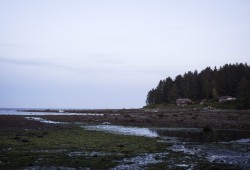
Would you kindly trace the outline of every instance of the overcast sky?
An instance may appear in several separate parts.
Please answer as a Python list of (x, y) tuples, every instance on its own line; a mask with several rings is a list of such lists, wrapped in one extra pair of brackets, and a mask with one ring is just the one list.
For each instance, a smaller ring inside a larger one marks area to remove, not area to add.
[(250, 0), (211, 0), (207, 1), (199, 0), (0, 0), (0, 107), (59, 108), (137, 108), (142, 107), (145, 103), (147, 92), (158, 84), (159, 80), (169, 76), (173, 78), (179, 74), (183, 74), (188, 71), (201, 70), (207, 66), (218, 67), (228, 63), (250, 63)]

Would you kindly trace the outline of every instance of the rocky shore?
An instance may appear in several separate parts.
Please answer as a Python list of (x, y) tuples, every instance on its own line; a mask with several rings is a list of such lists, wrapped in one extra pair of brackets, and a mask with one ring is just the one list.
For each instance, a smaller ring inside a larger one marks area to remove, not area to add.
[[(227, 111), (215, 110), (203, 110), (201, 111), (193, 110), (154, 110), (132, 109), (110, 110), (66, 110), (60, 115), (49, 115), (39, 116), (46, 119), (54, 121), (67, 122), (79, 122), (89, 124), (99, 124), (108, 123), (118, 125), (144, 126), (151, 127), (149, 126), (158, 127), (188, 127), (201, 128), (208, 127), (218, 129), (250, 129), (250, 111), (245, 111), (231, 110)], [(77, 113), (77, 115), (68, 115), (64, 115), (64, 113)]]

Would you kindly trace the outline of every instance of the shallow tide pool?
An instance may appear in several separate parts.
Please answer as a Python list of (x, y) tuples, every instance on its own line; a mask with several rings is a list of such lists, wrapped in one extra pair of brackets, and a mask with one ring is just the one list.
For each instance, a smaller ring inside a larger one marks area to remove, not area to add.
[[(244, 131), (240, 130), (228, 130), (216, 129), (208, 132), (204, 132), (203, 129), (195, 128), (146, 128), (125, 126), (109, 125), (96, 125), (94, 126), (82, 126), (84, 129), (89, 130), (102, 131), (106, 133), (111, 133), (124, 135), (128, 135), (141, 136), (153, 138), (158, 138), (160, 142), (165, 142), (172, 145), (172, 146), (166, 149), (163, 153), (171, 151), (172, 152), (181, 153), (188, 156), (192, 156), (197, 157), (197, 159), (205, 160), (212, 163), (219, 163), (223, 164), (234, 165), (246, 170), (250, 169), (250, 131), (248, 130)], [(195, 161), (186, 163), (184, 159), (179, 161), (183, 163), (175, 165), (182, 168), (187, 169), (198, 163)], [(165, 160), (163, 160), (157, 160), (161, 162)]]
[(89, 130), (101, 131), (106, 132), (118, 134), (125, 135), (141, 136), (148, 137), (159, 137), (159, 135), (154, 131), (147, 128), (133, 127), (129, 127), (114, 125), (95, 125), (93, 126), (83, 126), (84, 129)]

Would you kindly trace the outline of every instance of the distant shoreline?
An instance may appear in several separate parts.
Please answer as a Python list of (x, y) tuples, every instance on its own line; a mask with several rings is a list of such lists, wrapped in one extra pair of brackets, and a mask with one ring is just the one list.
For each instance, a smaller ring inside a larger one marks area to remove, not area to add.
[(114, 109), (80, 110), (48, 110), (50, 109), (40, 110), (33, 109), (31, 110), (22, 110), (23, 113), (21, 115), (15, 114), (17, 115), (5, 115), (1, 114), (0, 117), (6, 116), (10, 116), (14, 118), (17, 116), (23, 116), (27, 115), (29, 116), (40, 117), (50, 121), (65, 122), (77, 122), (85, 124), (106, 124), (123, 125), (132, 126), (155, 127), (178, 127), (199, 128), (203, 128), (208, 127), (212, 129), (242, 129), (240, 130), (250, 129), (250, 110), (209, 110), (173, 109)]

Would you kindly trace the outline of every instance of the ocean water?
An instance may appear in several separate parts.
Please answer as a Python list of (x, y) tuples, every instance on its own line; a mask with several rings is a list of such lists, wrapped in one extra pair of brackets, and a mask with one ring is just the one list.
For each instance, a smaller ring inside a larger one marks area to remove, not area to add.
[[(104, 114), (100, 113), (72, 113), (63, 112), (63, 110), (78, 110), (78, 109), (66, 108), (33, 108), (0, 108), (0, 115), (30, 115), (28, 116), (35, 115), (75, 115), (92, 116), (104, 116)], [(58, 112), (26, 112), (21, 110), (57, 110)], [(79, 109), (80, 110), (94, 110), (92, 109)]]
[(0, 115), (44, 115), (51, 114), (55, 114), (57, 113), (42, 112), (24, 112), (20, 110), (25, 110), (30, 108), (0, 108)]
[(16, 111), (19, 109), (15, 108), (0, 108), (0, 115), (21, 115), (21, 112)]
[[(69, 113), (53, 112), (26, 112), (20, 110), (31, 110), (35, 108), (1, 108), (0, 109), (0, 115), (77, 115), (77, 113)], [(57, 108), (53, 108), (53, 110), (64, 110), (59, 108)], [(41, 108), (43, 109), (40, 110), (48, 110), (47, 109), (47, 108)], [(39, 110), (41, 109), (40, 108), (36, 108), (38, 110)], [(48, 108), (49, 110), (50, 109), (52, 108)]]

